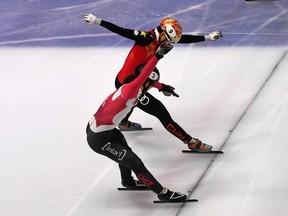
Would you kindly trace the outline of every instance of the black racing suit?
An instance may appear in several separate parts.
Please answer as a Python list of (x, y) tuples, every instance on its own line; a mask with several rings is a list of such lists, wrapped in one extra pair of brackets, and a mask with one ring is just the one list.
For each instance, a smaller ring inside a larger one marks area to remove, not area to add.
[(132, 150), (128, 145), (122, 133), (116, 127), (127, 113), (138, 103), (137, 97), (141, 92), (141, 88), (146, 80), (149, 76), (159, 60), (159, 56), (156, 56), (150, 60), (143, 69), (141, 74), (136, 79), (116, 90), (107, 97), (90, 120), (86, 130), (87, 136), (87, 141), (89, 145), (94, 151), (111, 159), (119, 164), (121, 175), (122, 183), (129, 183), (132, 181), (131, 170), (136, 174), (138, 179), (153, 190), (157, 194), (163, 190), (163, 187), (147, 169), (141, 160)]

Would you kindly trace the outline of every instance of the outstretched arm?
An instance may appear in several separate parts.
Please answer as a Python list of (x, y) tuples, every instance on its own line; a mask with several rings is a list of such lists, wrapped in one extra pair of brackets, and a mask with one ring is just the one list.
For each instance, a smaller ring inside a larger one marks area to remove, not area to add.
[(103, 20), (102, 20), (100, 24), (100, 25), (104, 27), (110, 31), (115, 33), (124, 37), (132, 40), (136, 40), (136, 35), (134, 34), (134, 30), (130, 29), (123, 28), (107, 21)]
[(198, 36), (196, 35), (182, 35), (182, 36), (178, 43), (194, 43), (206, 41), (214, 41), (219, 39), (223, 37), (222, 33), (220, 31), (216, 31), (214, 32), (213, 32), (207, 35)]
[(205, 36), (188, 35), (182, 35), (182, 36), (178, 43), (194, 43), (201, 42), (205, 41)]
[(84, 19), (87, 23), (96, 25), (100, 25), (103, 27), (104, 27), (110, 31), (126, 38), (129, 39), (136, 41), (139, 45), (144, 46), (148, 45), (149, 44), (153, 41), (153, 37), (150, 32), (149, 34), (148, 32), (135, 30), (124, 28), (110, 22), (104, 20), (97, 17), (91, 13), (87, 13), (84, 17)]

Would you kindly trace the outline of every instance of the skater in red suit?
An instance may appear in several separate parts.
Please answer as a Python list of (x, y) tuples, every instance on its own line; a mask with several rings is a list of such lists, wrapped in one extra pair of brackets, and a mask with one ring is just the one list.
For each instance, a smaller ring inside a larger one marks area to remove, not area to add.
[[(173, 18), (164, 18), (157, 28), (146, 31), (141, 31), (123, 28), (109, 22), (96, 17), (93, 14), (89, 13), (84, 16), (85, 21), (91, 24), (97, 24), (102, 26), (111, 31), (124, 37), (135, 41), (134, 45), (131, 49), (124, 63), (115, 80), (115, 86), (118, 88), (123, 85), (125, 77), (135, 72), (135, 68), (140, 64), (147, 63), (153, 56), (162, 42), (167, 40), (173, 43), (193, 43), (205, 41), (213, 41), (222, 37), (222, 33), (218, 31), (213, 32), (208, 35), (199, 36), (191, 35), (182, 35), (182, 28), (179, 22)], [(189, 149), (201, 152), (207, 152), (212, 150), (212, 146), (204, 143), (198, 139), (192, 137), (179, 125), (173, 120), (170, 114), (162, 102), (157, 99), (149, 93), (145, 93), (142, 97), (137, 105), (141, 110), (158, 118), (167, 131), (188, 145)], [(141, 128), (140, 124), (128, 121), (133, 109), (121, 121), (118, 126), (122, 130), (133, 130)], [(172, 96), (180, 97), (174, 92), (174, 87), (158, 82), (153, 86), (167, 96)]]
[[(132, 75), (123, 80), (124, 84), (107, 97), (90, 120), (86, 130), (87, 136), (87, 141), (92, 150), (109, 158), (119, 164), (122, 182), (123, 187), (139, 190), (144, 190), (149, 188), (158, 195), (158, 199), (170, 202), (180, 202), (185, 200), (187, 196), (181, 193), (172, 191), (162, 186), (148, 170), (140, 159), (132, 150), (128, 145), (122, 133), (116, 127), (122, 119), (138, 102), (138, 98), (147, 92), (159, 79), (159, 74), (157, 70), (153, 71), (158, 61), (174, 47), (168, 43), (164, 43), (155, 54), (150, 59), (145, 66), (138, 70), (136, 75)], [(131, 176), (133, 170), (139, 180), (136, 180)]]

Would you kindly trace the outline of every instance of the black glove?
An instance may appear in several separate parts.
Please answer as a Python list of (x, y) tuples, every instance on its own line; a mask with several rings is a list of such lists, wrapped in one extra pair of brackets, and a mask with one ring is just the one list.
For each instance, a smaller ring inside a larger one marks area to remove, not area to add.
[(176, 97), (179, 97), (179, 95), (174, 92), (174, 90), (175, 88), (169, 85), (162, 84), (162, 88), (158, 90), (161, 91), (162, 91), (162, 93), (166, 96), (170, 96), (172, 95)]
[(170, 42), (171, 41), (166, 41), (162, 43), (159, 48), (155, 55), (156, 55), (157, 58), (160, 59), (164, 57), (164, 55), (166, 55), (173, 47)]

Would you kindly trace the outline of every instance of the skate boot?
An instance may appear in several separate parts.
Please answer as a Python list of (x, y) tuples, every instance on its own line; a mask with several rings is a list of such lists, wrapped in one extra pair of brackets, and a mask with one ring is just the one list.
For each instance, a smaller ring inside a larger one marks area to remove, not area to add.
[(187, 198), (187, 196), (186, 195), (179, 192), (175, 192), (171, 191), (168, 189), (164, 187), (161, 193), (159, 194), (158, 195), (158, 199), (163, 201), (172, 202), (182, 202), (186, 200)]
[(131, 181), (127, 182), (122, 181), (122, 185), (126, 188), (134, 190), (147, 190), (149, 189), (148, 186), (147, 186), (143, 183), (137, 180), (133, 179)]
[(209, 152), (211, 151), (213, 147), (210, 145), (204, 143), (198, 139), (196, 139), (192, 138), (190, 142), (188, 144), (188, 148), (192, 150), (192, 151), (203, 152)]
[(128, 121), (129, 122), (121, 122), (118, 126), (118, 128), (122, 131), (128, 131), (139, 130), (143, 127), (138, 123), (136, 123)]

